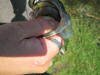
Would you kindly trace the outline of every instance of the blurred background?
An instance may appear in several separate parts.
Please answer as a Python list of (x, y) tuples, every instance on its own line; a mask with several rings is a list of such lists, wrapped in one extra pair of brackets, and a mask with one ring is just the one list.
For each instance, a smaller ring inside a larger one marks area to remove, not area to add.
[(41, 75), (100, 75), (100, 0), (60, 0), (64, 5), (65, 8), (67, 12), (70, 16), (71, 17), (72, 27), (74, 34), (71, 38), (65, 40), (65, 46), (66, 50), (64, 55), (61, 56), (57, 55), (53, 60), (53, 65), (52, 65), (47, 73)]

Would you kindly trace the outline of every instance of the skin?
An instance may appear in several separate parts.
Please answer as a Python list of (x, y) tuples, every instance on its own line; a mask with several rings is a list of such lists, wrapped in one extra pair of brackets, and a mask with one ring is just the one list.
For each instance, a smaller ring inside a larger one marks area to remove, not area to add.
[[(38, 38), (36, 37), (42, 34), (44, 34), (50, 31), (56, 27), (57, 26), (57, 22), (49, 20), (39, 18), (39, 19), (32, 20), (27, 22), (18, 22), (10, 23), (3, 26), (7, 26), (11, 25), (15, 26), (14, 25), (16, 26), (20, 24), (21, 24), (23, 28), (27, 30), (25, 30), (27, 35), (25, 35), (22, 42), (24, 42), (24, 47), (26, 48), (28, 48), (24, 50), (20, 54), (20, 51), (22, 49), (19, 48), (20, 50), (17, 50), (18, 51), (16, 55), (17, 56), (15, 56), (11, 54), (9, 54), (9, 52), (14, 54), (13, 51), (14, 50), (18, 49), (17, 48), (15, 49), (12, 48), (12, 50), (6, 50), (6, 54), (7, 52), (8, 54), (7, 56), (1, 49), (0, 52), (0, 75), (19, 75), (31, 73), (43, 73), (48, 70), (48, 69), (50, 66), (51, 61), (55, 55), (59, 52), (59, 48), (58, 47), (55, 43), (50, 40), (51, 38), (56, 39), (62, 42), (63, 45), (63, 39), (58, 35), (52, 36), (48, 38)], [(30, 53), (27, 52), (24, 56), (24, 54), (25, 50), (29, 51), (28, 50), (29, 47), (30, 48), (31, 46), (32, 52)], [(31, 36), (31, 38), (27, 39), (27, 40), (24, 38), (29, 37)], [(12, 39), (14, 38), (9, 37)], [(6, 31), (5, 28), (4, 31)], [(29, 32), (28, 30), (29, 28)], [(22, 43), (21, 45), (23, 45)], [(6, 47), (5, 45), (4, 47)], [(28, 45), (30, 46), (27, 46)]]

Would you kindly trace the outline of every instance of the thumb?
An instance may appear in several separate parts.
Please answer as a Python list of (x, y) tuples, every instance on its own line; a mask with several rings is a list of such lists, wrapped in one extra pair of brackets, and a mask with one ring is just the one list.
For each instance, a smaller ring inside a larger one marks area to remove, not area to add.
[(58, 24), (59, 23), (53, 20), (48, 20), (41, 18), (37, 18), (39, 19), (34, 19), (30, 21), (26, 22), (19, 22), (18, 24), (23, 31), (24, 33), (24, 38), (26, 38), (34, 36), (39, 36), (44, 34), (52, 30), (57, 27)]

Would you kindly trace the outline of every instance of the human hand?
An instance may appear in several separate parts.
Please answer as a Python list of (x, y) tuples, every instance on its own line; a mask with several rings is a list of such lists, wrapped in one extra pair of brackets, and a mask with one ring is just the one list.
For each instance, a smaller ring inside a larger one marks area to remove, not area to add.
[(50, 65), (50, 62), (53, 57), (57, 54), (59, 49), (57, 45), (49, 39), (51, 38), (58, 39), (56, 40), (62, 41), (61, 37), (57, 35), (52, 37), (43, 39), (41, 38), (36, 38), (39, 36), (44, 34), (48, 32), (57, 26), (57, 22), (43, 19), (38, 19), (36, 20), (35, 20), (27, 22), (16, 22), (4, 25), (0, 27), (0, 74), (4, 74), (2, 75), (8, 74), (12, 75), (17, 74), (36, 73), (42, 73), (46, 71)]

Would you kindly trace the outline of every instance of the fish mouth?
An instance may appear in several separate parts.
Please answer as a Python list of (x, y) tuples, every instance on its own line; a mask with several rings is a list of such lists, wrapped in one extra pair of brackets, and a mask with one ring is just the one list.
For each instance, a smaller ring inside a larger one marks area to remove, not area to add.
[(53, 18), (55, 21), (60, 22), (61, 18), (60, 13), (58, 9), (55, 4), (52, 3), (52, 0), (51, 1), (49, 0), (50, 1), (47, 0), (45, 1), (41, 1), (35, 4), (33, 4), (33, 7), (31, 7), (33, 10), (33, 15), (35, 15), (31, 17), (35, 18), (42, 17), (46, 17)]

